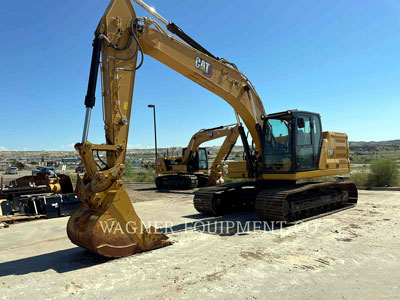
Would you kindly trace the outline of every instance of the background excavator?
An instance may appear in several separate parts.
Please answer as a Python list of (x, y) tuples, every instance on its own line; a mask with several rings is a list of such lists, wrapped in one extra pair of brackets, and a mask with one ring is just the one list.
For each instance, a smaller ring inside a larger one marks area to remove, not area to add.
[[(255, 210), (260, 220), (293, 222), (340, 210), (354, 206), (357, 201), (357, 188), (352, 182), (296, 182), (299, 180), (346, 173), (350, 171), (348, 140), (346, 134), (322, 130), (320, 115), (316, 113), (293, 110), (270, 114), (266, 114), (261, 100), (252, 84), (236, 65), (223, 58), (218, 58), (196, 42), (174, 23), (168, 21), (141, 0), (134, 0), (164, 25), (173, 35), (168, 34), (161, 24), (150, 18), (137, 17), (130, 0), (111, 0), (95, 32), (87, 95), (85, 99), (86, 113), (82, 142), (74, 146), (80, 154), (86, 170), (84, 178), (78, 177), (76, 192), (84, 204), (70, 217), (67, 227), (67, 233), (72, 242), (98, 254), (109, 257), (120, 257), (169, 245), (168, 238), (153, 227), (147, 229), (138, 217), (126, 192), (121, 177), (125, 169), (124, 164), (130, 120), (135, 73), (143, 63), (144, 54), (150, 56), (225, 100), (236, 112), (239, 133), (244, 149), (246, 161), (228, 164), (228, 177), (247, 178), (252, 180), (201, 188), (194, 195), (194, 206), (200, 212), (211, 215), (217, 215), (250, 208)], [(106, 144), (96, 145), (87, 141), (91, 111), (95, 103), (95, 92), (101, 53), (101, 66)], [(97, 165), (93, 155), (101, 151), (106, 152), (106, 159), (101, 167)], [(254, 147), (250, 147), (242, 122), (247, 127)], [(116, 225), (116, 230), (104, 231), (106, 224), (108, 228)]]
[[(155, 182), (157, 188), (164, 188), (187, 189), (206, 186), (211, 186), (223, 183), (222, 175), (223, 161), (227, 159), (239, 135), (237, 123), (236, 124), (201, 130), (194, 134), (190, 140), (187, 147), (182, 149), (182, 156), (178, 157), (171, 157), (157, 158), (156, 163), (156, 174), (161, 176), (156, 177)], [(208, 169), (208, 154), (206, 148), (201, 148), (200, 145), (208, 141), (220, 138), (225, 136), (226, 137), (216, 156), (212, 165)]]

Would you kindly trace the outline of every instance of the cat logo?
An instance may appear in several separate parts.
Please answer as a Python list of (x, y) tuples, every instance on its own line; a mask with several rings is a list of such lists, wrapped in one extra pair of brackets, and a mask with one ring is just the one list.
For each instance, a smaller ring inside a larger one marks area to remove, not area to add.
[(214, 134), (213, 133), (213, 132), (209, 132), (208, 131), (207, 136), (211, 138), (211, 136), (212, 138)]
[(213, 70), (212, 65), (208, 62), (197, 56), (196, 55), (195, 62), (195, 67), (200, 70), (201, 70), (203, 74), (207, 77), (211, 77), (213, 74)]

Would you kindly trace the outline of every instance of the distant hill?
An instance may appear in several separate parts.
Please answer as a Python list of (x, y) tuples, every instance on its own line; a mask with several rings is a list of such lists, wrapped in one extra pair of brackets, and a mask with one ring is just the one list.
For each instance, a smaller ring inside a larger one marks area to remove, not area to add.
[[(40, 161), (44, 159), (45, 161), (50, 160), (55, 160), (63, 158), (80, 157), (76, 151), (0, 151), (0, 161), (19, 160), (23, 160)], [(361, 153), (370, 152), (393, 151), (400, 151), (400, 139), (395, 140), (374, 142), (376, 141), (350, 141), (350, 151), (353, 152), (363, 152)], [(133, 160), (143, 159), (146, 160), (154, 160), (154, 149), (128, 149), (127, 153), (127, 157)], [(235, 146), (232, 150), (230, 158), (234, 157), (239, 158), (243, 156), (243, 146)], [(179, 156), (182, 152), (182, 147), (170, 147), (168, 150), (168, 155)], [(210, 158), (213, 159), (219, 150), (219, 146), (208, 147), (210, 154)], [(163, 156), (167, 153), (167, 148), (158, 148), (158, 152), (159, 156)]]
[(377, 142), (373, 141), (366, 142), (364, 141), (351, 141), (349, 142), (350, 148), (350, 150), (356, 152), (360, 151), (364, 152), (366, 151), (370, 152), (389, 151), (396, 151), (400, 150), (400, 139), (396, 139), (398, 140), (382, 141)]

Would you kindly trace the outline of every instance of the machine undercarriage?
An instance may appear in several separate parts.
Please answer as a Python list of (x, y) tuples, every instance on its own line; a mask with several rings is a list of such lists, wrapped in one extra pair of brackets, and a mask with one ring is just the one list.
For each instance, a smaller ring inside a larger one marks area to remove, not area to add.
[(210, 175), (206, 174), (178, 174), (174, 175), (165, 175), (157, 177), (155, 181), (156, 187), (159, 189), (192, 189), (198, 187), (204, 187), (208, 181)]
[(229, 183), (218, 186), (202, 188), (195, 192), (194, 201), (194, 206), (197, 211), (209, 215), (220, 215), (252, 209), (254, 209), (259, 219), (263, 221), (282, 221), (288, 223), (304, 220), (330, 212), (352, 207), (356, 205), (358, 196), (357, 189), (354, 183), (350, 182), (339, 182), (303, 183), (297, 184), (292, 181), (276, 181), (260, 180), (260, 181)]

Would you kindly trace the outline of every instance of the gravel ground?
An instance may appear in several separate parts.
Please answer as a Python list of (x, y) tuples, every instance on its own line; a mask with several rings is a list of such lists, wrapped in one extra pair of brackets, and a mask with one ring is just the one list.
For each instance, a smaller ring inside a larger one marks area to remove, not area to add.
[(261, 226), (253, 212), (213, 218), (198, 214), (192, 206), (193, 191), (157, 192), (152, 184), (128, 184), (127, 189), (141, 218), (146, 222), (163, 221), (173, 226), (165, 229), (174, 245), (121, 259), (109, 260), (99, 257), (73, 245), (66, 236), (65, 229), (67, 218), (34, 221), (12, 225), (8, 228), (0, 230), (0, 298), (7, 299), (62, 299), (66, 298), (119, 299), (325, 299), (400, 299), (400, 193), (395, 191), (360, 191), (359, 203), (355, 208), (297, 225), (273, 230)]

